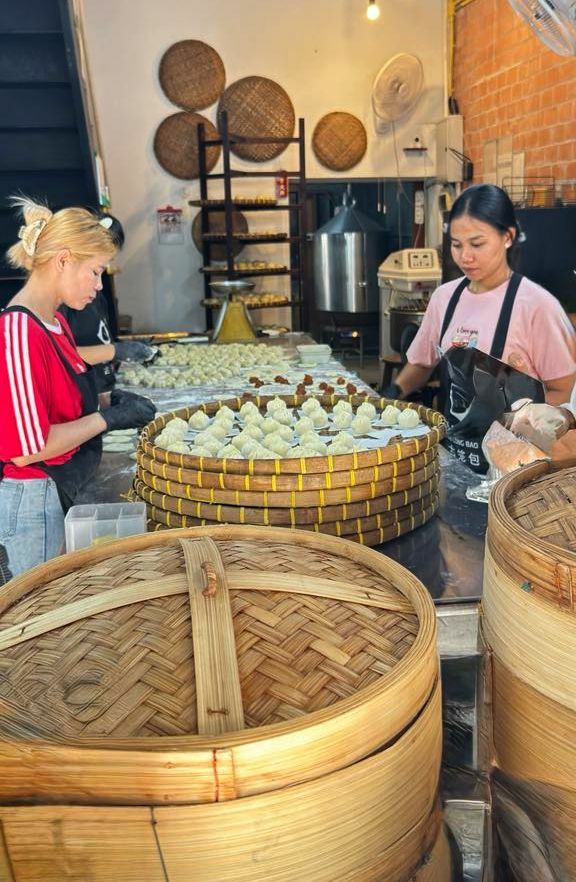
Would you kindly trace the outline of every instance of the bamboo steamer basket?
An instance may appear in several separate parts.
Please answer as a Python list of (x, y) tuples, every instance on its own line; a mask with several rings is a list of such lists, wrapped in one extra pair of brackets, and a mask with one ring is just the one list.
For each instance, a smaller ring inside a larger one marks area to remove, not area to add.
[[(576, 484), (576, 468), (556, 471), (550, 463), (536, 463), (512, 474), (495, 485), (490, 502), (482, 607), (482, 636), (491, 653), (490, 701), (492, 714), (492, 744), (494, 761), (511, 782), (508, 787), (540, 829), (556, 829), (558, 814), (562, 816), (562, 835), (547, 856), (551, 878), (576, 878), (576, 702), (576, 620), (574, 612), (572, 581), (576, 571), (576, 514), (572, 500)], [(520, 881), (529, 876), (522, 864), (518, 870)]]
[[(187, 408), (158, 418), (144, 429), (140, 440), (134, 494), (147, 503), (152, 528), (190, 525), (203, 522), (301, 526), (327, 534), (344, 535), (366, 545), (377, 545), (425, 523), (437, 510), (436, 489), (425, 505), (413, 506), (431, 492), (427, 488), (438, 472), (437, 446), (445, 431), (445, 423), (440, 415), (426, 408), (417, 408), (421, 418), (430, 428), (424, 437), (400, 440), (387, 446), (346, 455), (254, 461), (197, 457), (171, 453), (154, 445), (154, 436), (176, 415), (187, 420), (197, 409), (213, 415), (223, 404), (237, 411), (246, 400), (252, 400), (262, 409), (275, 395), (206, 403), (196, 408)], [(306, 400), (306, 396), (281, 396), (290, 407), (298, 407)], [(319, 399), (326, 408), (332, 408), (343, 396), (329, 395)], [(352, 396), (347, 399), (355, 406), (365, 401), (365, 396)], [(384, 399), (371, 399), (378, 409), (390, 402)], [(398, 511), (392, 519), (381, 515), (393, 509)]]
[(184, 408), (158, 417), (143, 429), (140, 438), (139, 449), (158, 462), (163, 462), (176, 467), (244, 475), (250, 477), (254, 475), (295, 474), (309, 475), (328, 471), (348, 471), (397, 461), (415, 456), (436, 446), (444, 438), (446, 431), (446, 421), (442, 415), (428, 408), (381, 398), (369, 398), (359, 395), (347, 396), (325, 395), (316, 397), (324, 408), (333, 407), (340, 400), (347, 400), (355, 407), (367, 400), (380, 409), (393, 402), (400, 409), (409, 408), (417, 410), (423, 422), (431, 428), (425, 436), (407, 439), (385, 447), (361, 451), (354, 454), (329, 457), (312, 457), (304, 459), (258, 460), (223, 460), (216, 458), (202, 458), (181, 454), (171, 453), (154, 445), (153, 439), (175, 415), (187, 420), (195, 412), (200, 411), (212, 415), (225, 405), (236, 411), (247, 401), (251, 401), (261, 409), (273, 398), (281, 398), (290, 407), (300, 407), (308, 396), (287, 395), (282, 396), (247, 396), (209, 402), (193, 407)]
[(430, 856), (443, 865), (436, 800), (441, 748), (441, 715), (434, 607), (424, 587), (408, 571), (379, 554), (341, 539), (271, 528), (220, 526), (149, 534), (66, 555), (34, 569), (5, 585), (0, 600), (0, 820), (8, 860), (15, 880), (78, 878), (111, 879), (208, 880), (390, 880), (427, 879), (419, 865)]

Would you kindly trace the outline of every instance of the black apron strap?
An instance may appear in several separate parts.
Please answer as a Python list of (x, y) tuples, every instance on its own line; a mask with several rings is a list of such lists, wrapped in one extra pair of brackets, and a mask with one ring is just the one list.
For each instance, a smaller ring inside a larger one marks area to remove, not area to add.
[(470, 281), (465, 277), (461, 281), (455, 289), (448, 304), (444, 317), (441, 329), (438, 345), (441, 346), (443, 338), (450, 324), (462, 294)]
[(519, 286), (523, 276), (514, 272), (510, 278), (495, 331), (491, 349), (489, 355), (502, 361), (502, 357), (506, 343), (511, 319), (512, 312)]

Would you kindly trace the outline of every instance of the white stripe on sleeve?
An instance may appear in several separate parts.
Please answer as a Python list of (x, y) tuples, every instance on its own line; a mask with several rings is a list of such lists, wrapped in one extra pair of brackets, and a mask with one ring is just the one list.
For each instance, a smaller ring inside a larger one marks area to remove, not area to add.
[(10, 313), (6, 318), (4, 329), (7, 369), (13, 410), (16, 422), (19, 439), (22, 450), (22, 454), (26, 456), (30, 455), (30, 451), (22, 420), (20, 404), (18, 398), (15, 376), (14, 364), (13, 341), (13, 335), (15, 330), (12, 326), (13, 322), (14, 314)]
[[(28, 347), (28, 316), (22, 313), (17, 312), (9, 314), (8, 319), (10, 323), (10, 334), (12, 369), (14, 380), (15, 397), (18, 407), (17, 423), (18, 425), (21, 445), (28, 448), (28, 455), (38, 453), (44, 445), (39, 442), (35, 434), (33, 423), (38, 421), (38, 415), (30, 377), (30, 386), (27, 387), (24, 359), (29, 356)], [(28, 363), (28, 375), (30, 376), (30, 367)]]
[(22, 364), (24, 371), (25, 389), (28, 406), (33, 426), (33, 443), (35, 447), (35, 452), (42, 450), (45, 445), (45, 438), (40, 424), (34, 387), (32, 379), (30, 362), (28, 328), (29, 318), (26, 314), (20, 314), (25, 323), (22, 327)]

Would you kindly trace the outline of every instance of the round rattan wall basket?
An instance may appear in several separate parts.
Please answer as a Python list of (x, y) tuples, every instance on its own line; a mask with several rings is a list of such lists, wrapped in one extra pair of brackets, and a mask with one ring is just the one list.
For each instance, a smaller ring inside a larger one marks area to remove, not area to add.
[[(330, 535), (342, 536), (365, 545), (377, 545), (415, 529), (428, 521), (436, 512), (438, 505), (438, 445), (445, 433), (445, 421), (441, 415), (426, 408), (416, 408), (428, 429), (425, 435), (346, 455), (254, 460), (209, 458), (169, 452), (155, 444), (154, 438), (175, 415), (187, 420), (198, 409), (212, 416), (223, 404), (238, 411), (246, 399), (211, 402), (160, 416), (143, 430), (138, 449), (134, 495), (148, 504), (148, 515), (152, 528), (200, 526), (221, 523), (246, 524), (306, 529)], [(369, 399), (378, 409), (390, 404), (388, 400), (351, 396), (348, 400), (355, 406)], [(289, 406), (297, 408), (305, 401), (305, 396), (281, 396)], [(342, 396), (330, 395), (319, 399), (325, 408), (332, 408)], [(258, 396), (249, 399), (263, 409), (273, 396)], [(400, 402), (395, 402), (401, 408), (413, 406)]]
[(549, 463), (538, 463), (518, 471), (499, 482), (491, 494), (482, 606), (482, 637), (492, 653), (491, 701), (493, 716), (493, 747), (496, 763), (513, 782), (509, 788), (532, 789), (534, 804), (530, 810), (547, 845), (550, 878), (576, 878), (576, 747), (573, 736), (576, 729), (576, 547), (576, 468), (555, 471)]
[(183, 40), (174, 44), (167, 49), (161, 60), (159, 68), (159, 79), (161, 87), (169, 100), (183, 109), (195, 111), (205, 109), (217, 101), (225, 87), (225, 70), (221, 57), (210, 45), (197, 40)]
[(144, 535), (60, 557), (8, 583), (0, 598), (0, 818), (6, 854), (18, 882), (72, 878), (109, 882), (115, 879), (229, 882), (368, 880), (448, 879), (447, 874), (428, 876), (428, 859), (446, 865), (436, 798), (441, 752), (441, 713), (434, 604), (424, 587), (405, 569), (380, 554), (339, 539), (270, 528), (214, 527)]
[[(185, 180), (199, 178), (198, 124), (204, 124), (206, 139), (218, 139), (218, 133), (211, 121), (198, 113), (180, 112), (171, 115), (163, 120), (155, 133), (153, 147), (154, 153), (159, 163), (165, 171), (177, 178)], [(220, 146), (209, 146), (206, 150), (206, 162), (208, 171), (212, 170), (220, 158)]]
[(323, 166), (336, 171), (345, 171), (357, 165), (365, 155), (367, 147), (367, 137), (365, 128), (362, 122), (352, 114), (344, 112), (333, 112), (322, 117), (315, 127), (312, 138), (312, 146), (317, 159)]
[[(216, 236), (220, 235), (224, 236), (226, 231), (225, 212), (207, 212), (209, 232)], [(192, 238), (197, 249), (202, 253), (202, 217), (200, 211), (194, 218), (191, 229)], [(236, 209), (232, 215), (232, 229), (235, 234), (248, 232), (249, 227), (245, 215)], [(226, 244), (218, 244), (213, 238), (210, 253), (212, 260), (226, 260)], [(233, 255), (238, 255), (243, 250), (245, 243), (235, 240), (233, 244)]]
[(267, 78), (258, 76), (248, 76), (229, 85), (222, 95), (218, 107), (218, 124), (221, 129), (220, 119), (223, 112), (228, 114), (228, 131), (231, 139), (242, 138), (263, 138), (263, 143), (240, 143), (233, 139), (230, 148), (235, 155), (244, 159), (256, 162), (262, 162), (275, 158), (285, 150), (287, 145), (283, 143), (264, 143), (266, 139), (277, 138), (292, 138), (294, 134), (295, 112), (289, 96), (279, 84)]

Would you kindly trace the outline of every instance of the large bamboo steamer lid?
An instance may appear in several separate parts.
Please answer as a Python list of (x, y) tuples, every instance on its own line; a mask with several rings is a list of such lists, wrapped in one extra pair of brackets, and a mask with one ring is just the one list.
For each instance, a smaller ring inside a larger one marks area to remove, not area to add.
[[(0, 598), (0, 802), (32, 799), (114, 804), (198, 803), (242, 797), (326, 775), (386, 746), (419, 715), (436, 686), (438, 671), (434, 606), (426, 590), (410, 573), (384, 556), (341, 539), (284, 529), (221, 526), (143, 535), (57, 558), (9, 582)], [(208, 571), (217, 573), (218, 616), (198, 569), (200, 559), (209, 558)], [(209, 623), (197, 633), (201, 614), (214, 615), (220, 632), (216, 655), (205, 637)], [(224, 690), (210, 701), (206, 696), (214, 689)]]

